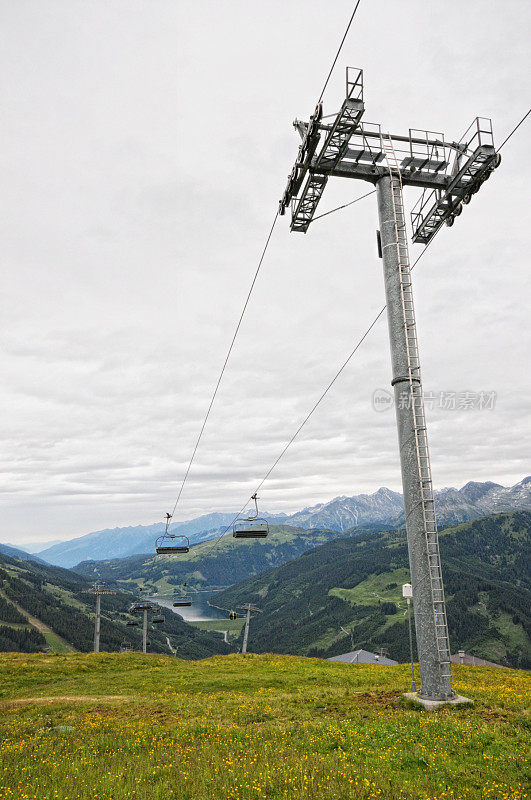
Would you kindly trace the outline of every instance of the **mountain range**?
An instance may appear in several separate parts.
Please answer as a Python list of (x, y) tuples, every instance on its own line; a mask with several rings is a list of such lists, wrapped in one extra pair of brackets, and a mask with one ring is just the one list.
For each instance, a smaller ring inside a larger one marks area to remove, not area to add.
[[(402, 494), (395, 492), (383, 487), (371, 495), (362, 494), (352, 497), (338, 497), (327, 503), (304, 509), (284, 519), (283, 524), (294, 525), (304, 528), (325, 528), (329, 530), (342, 531), (368, 523), (377, 523), (394, 527), (401, 527), (405, 520)], [(444, 488), (435, 492), (435, 500), (438, 520), (441, 525), (457, 524), (491, 514), (520, 509), (531, 510), (531, 477), (526, 477), (514, 486), (507, 488), (492, 482), (470, 482), (460, 489)]]
[[(408, 656), (407, 614), (401, 595), (401, 585), (409, 580), (407, 547), (404, 529), (385, 530), (367, 523), (345, 531), (296, 528), (288, 525), (272, 525), (268, 539), (258, 541), (223, 538), (213, 547), (209, 541), (177, 559), (158, 559), (151, 554), (98, 562), (85, 561), (74, 571), (0, 554), (0, 650), (36, 651), (43, 648), (88, 650), (92, 647), (94, 598), (86, 592), (94, 578), (94, 568), (117, 594), (103, 598), (102, 649), (117, 650), (124, 641), (138, 648), (138, 631), (127, 626), (129, 605), (137, 595), (170, 596), (173, 592), (208, 590), (214, 605), (229, 610), (250, 601), (264, 612), (252, 621), (250, 645), (252, 651), (328, 657), (359, 648), (373, 650), (383, 647), (395, 660), (404, 661)], [(525, 668), (531, 666), (529, 610), (531, 579), (529, 574), (531, 515), (527, 510), (490, 516), (441, 530), (440, 543), (448, 605), (448, 618), (453, 652), (460, 649), (497, 663)], [(150, 631), (153, 651), (167, 652), (168, 636), (180, 655), (192, 659), (230, 651), (230, 646), (205, 630), (194, 630), (175, 614), (166, 612), (164, 629)]]
[[(338, 497), (328, 502), (309, 507), (290, 515), (278, 513), (263, 513), (271, 523), (306, 529), (322, 529), (339, 532), (366, 525), (394, 528), (404, 524), (403, 498), (401, 494), (383, 487), (372, 494), (361, 494), (349, 497)], [(150, 525), (121, 527), (102, 530), (56, 544), (39, 552), (39, 557), (49, 563), (65, 567), (72, 567), (83, 561), (116, 559), (153, 552), (155, 539), (165, 530), (162, 522)], [(438, 519), (441, 526), (458, 524), (491, 514), (517, 510), (531, 510), (531, 477), (527, 477), (513, 486), (507, 488), (492, 482), (470, 482), (460, 489), (445, 488), (435, 492)], [(192, 545), (218, 536), (221, 530), (232, 522), (235, 513), (215, 512), (185, 522), (173, 524), (169, 530), (187, 535)]]

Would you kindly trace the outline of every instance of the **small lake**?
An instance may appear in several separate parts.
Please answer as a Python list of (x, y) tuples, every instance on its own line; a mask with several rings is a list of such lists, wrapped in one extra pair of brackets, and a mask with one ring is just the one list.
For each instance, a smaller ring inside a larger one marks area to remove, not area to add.
[[(190, 596), (192, 600), (192, 605), (188, 607), (173, 608), (173, 599), (170, 595), (152, 598), (157, 604), (166, 608), (179, 615), (187, 622), (195, 622), (222, 619), (227, 619), (229, 613), (209, 605), (209, 601), (215, 592), (210, 589), (207, 590), (191, 591)], [(221, 591), (223, 587), (219, 587), (216, 592)]]

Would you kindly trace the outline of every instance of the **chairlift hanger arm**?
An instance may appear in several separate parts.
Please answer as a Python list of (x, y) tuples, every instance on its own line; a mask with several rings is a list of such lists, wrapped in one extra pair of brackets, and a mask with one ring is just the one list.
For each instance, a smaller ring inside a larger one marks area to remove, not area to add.
[(250, 513), (248, 519), (250, 520), (255, 519), (257, 518), (259, 513), (257, 501), (258, 500), (257, 493), (256, 493), (252, 495), (250, 499), (254, 500), (255, 506), (255, 513), (253, 514)]
[(234, 538), (242, 538), (249, 539), (266, 538), (269, 533), (269, 525), (266, 519), (259, 517), (258, 501), (257, 492), (249, 498), (255, 502), (255, 512), (250, 514), (246, 517), (238, 517), (234, 520), (232, 525)]

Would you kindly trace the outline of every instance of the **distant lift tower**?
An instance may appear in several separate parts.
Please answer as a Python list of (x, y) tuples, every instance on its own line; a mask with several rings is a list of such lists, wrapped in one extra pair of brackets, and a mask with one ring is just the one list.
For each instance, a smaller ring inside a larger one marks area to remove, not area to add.
[(346, 97), (335, 117), (324, 120), (322, 105), (318, 104), (308, 123), (297, 121), (293, 124), (303, 139), (279, 207), (280, 215), (291, 204), (291, 231), (307, 232), (330, 176), (368, 181), (376, 186), (380, 226), (378, 245), (383, 262), (395, 399), (416, 634), (421, 676), (420, 699), (449, 701), (453, 696), (449, 641), (423, 399), (402, 186), (421, 187), (422, 194), (412, 213), (413, 242), (428, 244), (445, 222), (449, 227), (501, 160), (493, 145), (492, 120), (477, 117), (459, 142), (446, 142), (442, 133), (410, 129), (407, 135), (383, 133), (379, 124), (362, 122), (364, 111), (362, 70), (346, 68)]
[(242, 654), (247, 654), (247, 649), (249, 632), (251, 613), (262, 613), (262, 611), (256, 607), (249, 603), (239, 606), (238, 605), (238, 610), (245, 611), (246, 615), (244, 633), (243, 641), (242, 646)]
[(160, 610), (158, 606), (145, 600), (140, 600), (133, 603), (129, 611), (130, 614), (142, 616), (142, 652), (147, 654), (147, 649), (148, 641), (147, 637), (148, 623), (148, 615), (150, 612), (153, 616), (152, 620), (154, 623), (163, 622), (164, 618), (160, 614)]
[(101, 615), (101, 595), (115, 595), (114, 591), (108, 589), (104, 583), (96, 582), (91, 589), (88, 590), (84, 593), (95, 595), (96, 599), (95, 622), (94, 645), (94, 652), (96, 653), (100, 652), (100, 637)]

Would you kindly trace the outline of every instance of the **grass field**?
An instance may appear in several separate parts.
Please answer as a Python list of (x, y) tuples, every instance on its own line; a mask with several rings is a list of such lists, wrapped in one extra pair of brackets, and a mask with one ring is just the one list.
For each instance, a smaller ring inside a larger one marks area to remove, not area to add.
[(455, 667), (455, 685), (458, 692), (476, 700), (474, 708), (452, 708), (430, 713), (411, 708), (400, 697), (408, 685), (408, 666), (392, 667), (335, 664), (317, 660), (270, 655), (217, 657), (192, 663), (165, 656), (133, 654), (1, 655), (0, 660), (1, 800), (230, 800), (288, 800), (349, 800), (353, 798), (456, 800), (522, 800), (526, 797), (525, 756), (529, 748), (529, 675), (521, 671)]

